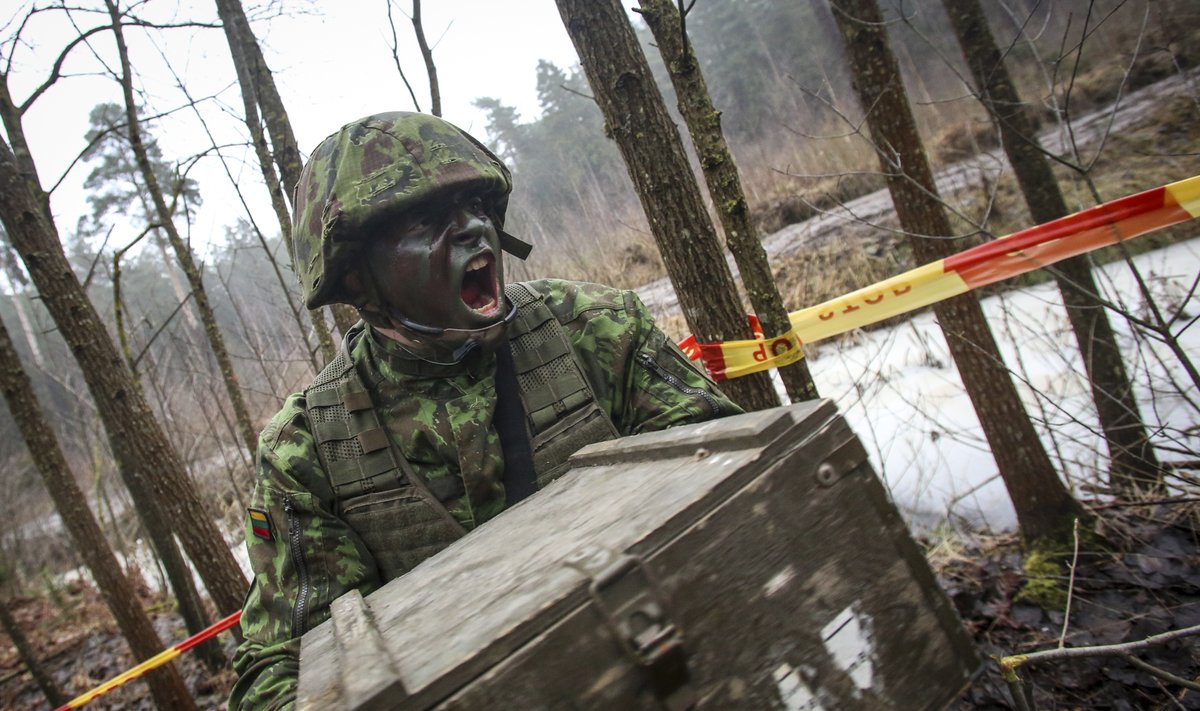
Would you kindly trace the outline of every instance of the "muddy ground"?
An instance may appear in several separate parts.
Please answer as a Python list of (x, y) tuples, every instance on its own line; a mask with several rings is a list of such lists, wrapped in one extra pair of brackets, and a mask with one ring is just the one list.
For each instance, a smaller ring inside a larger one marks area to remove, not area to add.
[[(97, 590), (89, 585), (74, 583), (41, 598), (19, 598), (9, 601), (10, 611), (27, 636), (38, 658), (68, 700), (86, 692), (136, 664)], [(26, 670), (8, 636), (0, 633), (0, 709), (46, 709), (53, 708)], [(185, 654), (172, 662), (179, 670), (201, 709), (222, 709), (235, 676), (230, 667), (213, 675), (191, 654)], [(165, 645), (177, 644), (188, 636), (182, 619), (171, 607), (171, 601), (141, 585), (139, 595)], [(135, 680), (83, 707), (90, 710), (113, 709), (153, 709), (147, 685), (142, 680)], [(231, 658), (234, 643), (229, 633), (221, 634), (224, 652)]]
[[(1058, 647), (1061, 638), (1065, 647), (1109, 645), (1141, 640), (1149, 636), (1200, 625), (1200, 509), (1187, 501), (1170, 505), (1100, 509), (1095, 529), (1104, 537), (1082, 543), (1072, 586), (1069, 573), (1055, 578), (1049, 597), (1060, 598), (1047, 605), (1024, 599), (1022, 593), (1028, 581), (1015, 537), (969, 539), (954, 542), (952, 550), (930, 552), (941, 581), (986, 661), (984, 672), (953, 707), (955, 711), (1020, 708), (1011, 697), (1012, 690), (1002, 677), (994, 658)], [(1118, 656), (1108, 655), (1019, 667), (1021, 690), (1028, 694), (1029, 709), (1200, 709), (1200, 691), (1190, 691), (1140, 670)], [(1137, 651), (1136, 658), (1193, 682), (1200, 680), (1200, 635)], [(1069, 622), (1064, 626), (1065, 593), (1071, 591)]]

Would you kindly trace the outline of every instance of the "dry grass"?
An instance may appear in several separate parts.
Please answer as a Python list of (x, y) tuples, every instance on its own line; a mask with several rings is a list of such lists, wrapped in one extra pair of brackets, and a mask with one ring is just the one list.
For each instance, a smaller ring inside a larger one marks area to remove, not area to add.
[(801, 253), (791, 258), (780, 260), (774, 271), (784, 302), (791, 311), (815, 305), (891, 276), (906, 269), (911, 261), (907, 248), (898, 245), (896, 249), (847, 249), (845, 245), (836, 244)]
[[(588, 253), (571, 252), (550, 258), (552, 263), (557, 262), (561, 268), (549, 270), (545, 273), (562, 274), (577, 274), (581, 280), (607, 284), (621, 288), (634, 288), (663, 277), (666, 273), (661, 254), (650, 235), (627, 229), (620, 229), (609, 244), (598, 245)], [(637, 215), (628, 215), (632, 220)]]
[[(856, 116), (838, 116), (829, 110), (822, 121), (810, 121), (801, 128), (791, 127), (759, 144), (734, 146), (745, 190), (762, 236), (885, 187), (873, 147), (855, 128)], [(629, 204), (586, 222), (587, 235), (569, 236), (539, 246), (540, 255), (513, 273), (520, 278), (545, 274), (634, 288), (667, 275), (638, 205)], [(1103, 199), (1111, 199), (1195, 174), (1195, 157), (1200, 148), (1200, 104), (1194, 97), (1180, 96), (1165, 102), (1145, 126), (1108, 139), (1105, 150), (1087, 174)], [(811, 306), (915, 266), (900, 237), (862, 224), (845, 228), (835, 244), (773, 261), (773, 269), (786, 306), (790, 311)], [(920, 95), (913, 99), (914, 111), (935, 168), (984, 152), (1000, 154), (996, 133), (977, 102), (959, 89), (953, 102)], [(1145, 50), (1125, 77), (1126, 62), (1102, 61), (1073, 77), (1070, 103), (1072, 116), (1108, 103), (1117, 95), (1165, 77), (1177, 67), (1194, 63), (1186, 53)], [(1002, 236), (1033, 224), (1010, 172), (994, 182), (987, 180), (947, 198), (962, 216), (953, 218), (955, 231), (967, 235), (981, 229), (985, 235)], [(1071, 209), (1083, 209), (1096, 203), (1082, 173), (1060, 165), (1055, 169)], [(1136, 241), (1134, 249), (1149, 249), (1177, 239), (1184, 232), (1178, 229)], [(690, 332), (680, 315), (660, 317), (662, 327), (675, 338)], [(1036, 106), (1034, 120), (1041, 126), (1057, 119), (1049, 101), (1043, 99)], [(1022, 282), (1047, 278), (1037, 272)], [(1062, 86), (1056, 103), (1062, 106)]]

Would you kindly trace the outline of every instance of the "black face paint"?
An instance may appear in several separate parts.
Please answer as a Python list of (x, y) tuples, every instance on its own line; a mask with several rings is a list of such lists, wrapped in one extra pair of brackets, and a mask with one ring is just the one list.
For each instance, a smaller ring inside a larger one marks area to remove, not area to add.
[(503, 265), (500, 256), (500, 237), (489, 216), (489, 205), (477, 195), (468, 194), (437, 201), (380, 226), (367, 242), (363, 266), (365, 276), (373, 282), (377, 309), (388, 316), (415, 349), (414, 354), (427, 360), (457, 362), (474, 350), (498, 339), (512, 315), (503, 297)]

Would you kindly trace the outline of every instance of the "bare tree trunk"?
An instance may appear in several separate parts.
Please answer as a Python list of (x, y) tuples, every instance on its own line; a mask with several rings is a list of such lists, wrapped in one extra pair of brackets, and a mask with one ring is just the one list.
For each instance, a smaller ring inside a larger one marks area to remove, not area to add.
[[(1097, 297), (1099, 291), (1086, 254), (1058, 263), (1052, 272), (1062, 294), (1068, 316), (1083, 358), (1099, 419), (1110, 454), (1110, 484), (1126, 492), (1162, 486), (1162, 472), (1139, 411), (1116, 339), (1102, 303)], [(1049, 163), (1037, 144), (1036, 131), (1011, 80), (978, 0), (942, 0), (979, 91), (979, 97), (1000, 131), (1001, 141), (1034, 220), (1041, 224), (1067, 215), (1069, 211)]]
[(120, 522), (114, 511), (107, 487), (105, 487), (102, 475), (101, 452), (100, 441), (90, 442), (90, 429), (84, 432), (88, 440), (88, 448), (91, 452), (91, 457), (94, 485), (93, 497), (98, 510), (97, 524), (104, 535), (104, 511), (107, 510), (112, 530), (111, 534), (116, 546), (116, 554), (122, 559), (126, 561), (126, 572), (137, 566), (131, 566), (131, 558), (128, 553), (129, 548), (126, 543), (125, 536), (121, 529)]
[(259, 46), (253, 35), (240, 0), (215, 0), (219, 16), (223, 24), (231, 50), (240, 53), (249, 69), (255, 90), (255, 95), (271, 140), (273, 154), (286, 195), (292, 197), (303, 167), (303, 161), (285, 108), (280, 97), (272, 75)]
[[(40, 407), (28, 377), (23, 369), (6, 328), (0, 322), (0, 384), (10, 411), (27, 445), (28, 450), (59, 513), (76, 550), (87, 566), (137, 660), (145, 660), (163, 651), (163, 646), (129, 582), (108, 545), (62, 453), (57, 440)], [(156, 705), (163, 709), (195, 709), (195, 704), (175, 666), (162, 666), (147, 677)], [(31, 658), (25, 661), (32, 672), (36, 669), (36, 661)], [(50, 699), (55, 708), (63, 704), (62, 700)]]
[(8, 610), (8, 601), (0, 599), (0, 626), (11, 639), (21, 661), (28, 671), (52, 708), (58, 708), (65, 704), (68, 700), (62, 690), (50, 676), (48, 672), (42, 665), (25, 635)]
[[(704, 175), (709, 193), (716, 207), (725, 233), (727, 245), (735, 260), (743, 283), (766, 336), (779, 336), (791, 330), (791, 323), (770, 266), (767, 254), (760, 241), (741, 182), (738, 168), (725, 140), (721, 125), (721, 113), (714, 108), (706, 83), (686, 32), (685, 17), (675, 5), (675, 0), (639, 0), (641, 14), (652, 31), (676, 92), (678, 108), (686, 123)], [(777, 370), (793, 402), (815, 399), (820, 396), (804, 359)]]
[[(256, 99), (271, 140), (275, 162), (278, 167), (284, 195), (292, 199), (304, 165), (288, 115), (257, 41), (253, 35), (240, 0), (215, 0), (234, 61), (243, 63), (250, 77)], [(359, 320), (354, 308), (336, 303), (330, 309), (336, 326), (343, 335)], [(294, 259), (289, 227), (284, 236), (290, 259)], [(324, 321), (314, 316), (314, 326), (320, 320), (319, 328), (324, 327)]]
[(40, 369), (45, 367), (45, 362), (38, 339), (24, 304), (26, 300), (18, 289), (28, 286), (28, 281), (16, 264), (16, 255), (12, 253), (2, 232), (0, 232), (0, 259), (3, 263), (3, 268), (12, 287), (12, 295), (11, 302), (17, 315), (24, 338), (36, 366)]
[[(700, 342), (748, 339), (752, 336), (713, 225), (707, 214), (678, 133), (669, 116), (620, 0), (556, 0), (559, 12), (578, 53), (611, 137), (616, 140), (649, 222), (689, 327)], [(766, 372), (722, 382), (722, 389), (747, 410), (765, 409), (780, 404)]]
[[(8, 136), (10, 149), (13, 155), (13, 162), (15, 171), (32, 185), (41, 185), (37, 169), (29, 150), (22, 123), (23, 111), (13, 101), (7, 81), (7, 73), (0, 73), (0, 119)], [(47, 219), (53, 219), (50, 212), (48, 194), (40, 190), (36, 196), (41, 201)]]
[(230, 399), (241, 436), (252, 459), (257, 448), (257, 432), (251, 421), (250, 415), (222, 334), (209, 301), (199, 269), (195, 263), (190, 248), (181, 237), (166, 202), (142, 140), (132, 86), (132, 70), (123, 33), (121, 15), (114, 0), (105, 0), (113, 26), (122, 71), (121, 82), (125, 104), (128, 136), (147, 191), (150, 195), (156, 213), (188, 281), (205, 329), (206, 336), (221, 372), (227, 395)]
[[(283, 187), (272, 161), (271, 153), (260, 122), (259, 109), (259, 92), (255, 85), (252, 61), (247, 57), (245, 48), (247, 41), (239, 30), (237, 22), (223, 7), (230, 3), (218, 2), (218, 8), (236, 72), (243, 101), (245, 120), (271, 200), (272, 206), (280, 226), (281, 239), (288, 254), (289, 262), (293, 261), (292, 227), (290, 214)], [(336, 356), (336, 347), (321, 312), (317, 309), (308, 312), (325, 362), (331, 361)], [(292, 312), (299, 311), (292, 304), (291, 291), (280, 281)], [(274, 262), (274, 257), (268, 252), (266, 257)]]
[(393, 59), (398, 73), (408, 93), (416, 112), (421, 112), (420, 103), (411, 83), (408, 79), (399, 57), (399, 40), (393, 16), (393, 0), (384, 0), (387, 9), (386, 11), (391, 37), (390, 47)]
[[(189, 569), (177, 545), (168, 523), (163, 519), (151, 498), (126, 476), (126, 470), (121, 468), (122, 475), (134, 501), (137, 515), (144, 525), (151, 548), (165, 572), (189, 634), (195, 634), (208, 627), (209, 621)], [(140, 237), (114, 253), (112, 277), (115, 325), (122, 352), (134, 385), (143, 398), (145, 391), (125, 329), (124, 318), (125, 305), (121, 293), (121, 274), (120, 261), (125, 251), (140, 241)], [(207, 667), (214, 672), (227, 662), (219, 647), (211, 640), (197, 650)]]
[(36, 182), (30, 182), (33, 173), (22, 174), (14, 154), (6, 142), (0, 141), (0, 217), (43, 301), (75, 357), (105, 425), (113, 453), (133, 492), (144, 491), (151, 505), (161, 507), (178, 530), (181, 541), (220, 610), (239, 610), (247, 582), (204, 501), (199, 497), (185, 469), (128, 372), (121, 357), (63, 253), (56, 228), (48, 213), (46, 194)]
[(21, 326), (22, 332), (30, 349), (31, 354), (37, 367), (41, 368), (45, 368), (45, 362), (40, 349), (38, 339), (34, 331), (21, 297), (19, 294), (14, 294), (12, 301)]
[[(147, 525), (147, 530), (167, 531), (165, 536), (148, 536), (149, 541), (163, 568), (188, 633), (194, 635), (205, 629), (213, 622), (205, 609), (189, 568), (170, 529), (169, 523), (164, 520), (159, 512), (149, 514), (156, 519), (153, 526)], [(210, 672), (217, 673), (229, 662), (216, 639), (198, 645), (195, 651), (198, 657)], [(142, 520), (146, 520), (145, 512), (139, 512)]]
[[(189, 634), (197, 634), (211, 623), (194, 584), (193, 576), (177, 545), (170, 526), (160, 514), (157, 506), (140, 490), (134, 491), (136, 483), (125, 479), (136, 505), (136, 513), (147, 533), (147, 540), (165, 573)], [(141, 237), (114, 253), (112, 277), (115, 324), (123, 355), (138, 393), (144, 397), (145, 389), (125, 330), (123, 314), (125, 307), (121, 294), (121, 276), (120, 261), (125, 251), (140, 241)], [(197, 648), (198, 654), (209, 670), (215, 672), (228, 661), (215, 641), (211, 640)]]
[(335, 321), (335, 325), (343, 337), (360, 319), (357, 310), (348, 304), (336, 303), (329, 306)]
[[(1014, 507), (1023, 539), (1028, 546), (1040, 540), (1070, 540), (1072, 520), (1083, 511), (1061, 482), (1025, 411), (975, 295), (967, 293), (933, 306)], [(854, 88), (867, 112), (867, 120), (901, 225), (910, 236), (910, 245), (919, 264), (946, 258), (953, 250), (943, 237), (952, 235), (906, 95), (895, 58), (890, 49), (882, 16), (875, 0), (834, 0), (833, 13), (848, 50), (854, 76)]]
[[(161, 259), (166, 276), (176, 297), (177, 303), (182, 304), (181, 310), (189, 328), (198, 329), (200, 324), (192, 310), (186, 303), (189, 298), (189, 291), (184, 286), (177, 272), (177, 262), (171, 258), (167, 245), (158, 229), (159, 225), (153, 220), (157, 213), (152, 203), (147, 200), (147, 189), (138, 189), (137, 198), (148, 226), (142, 233), (114, 255), (114, 261), (117, 254), (123, 255), (144, 237), (149, 235)], [(131, 167), (127, 175), (129, 181), (135, 185), (139, 185), (140, 167)], [(110, 127), (115, 132), (120, 127), (115, 125)]]
[[(50, 212), (48, 196), (37, 183), (37, 170), (23, 136), (22, 117), (29, 104), (18, 108), (12, 101), (5, 75), (0, 74), (0, 118), (14, 147), (0, 143), (0, 217), (43, 300), (78, 361), (105, 427), (119, 470), (139, 512), (157, 512), (161, 507), (171, 512), (173, 519), (187, 522), (180, 536), (219, 608), (237, 609), (246, 580), (193, 488), (191, 480), (145, 402), (140, 389), (123, 365), (112, 341), (66, 259)], [(165, 519), (149, 513), (150, 521), (166, 527)], [(153, 537), (163, 540), (171, 539), (168, 527)]]
[[(170, 257), (166, 245), (159, 235), (156, 234), (151, 238), (161, 257), (165, 272), (176, 296), (178, 303), (183, 304), (187, 301), (189, 294), (183, 286), (175, 269), (176, 264)], [(188, 305), (182, 307), (183, 314), (190, 327), (197, 328), (199, 324), (192, 310)], [(147, 217), (156, 213), (147, 206), (145, 213)]]

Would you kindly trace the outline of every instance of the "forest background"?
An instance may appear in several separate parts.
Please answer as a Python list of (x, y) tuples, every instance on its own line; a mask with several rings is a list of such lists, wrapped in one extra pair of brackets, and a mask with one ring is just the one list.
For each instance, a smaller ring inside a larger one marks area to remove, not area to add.
[[(116, 80), (109, 95), (71, 91), (72, 80), (120, 72), (106, 36), (96, 34), (75, 48), (64, 75), (40, 100), (89, 120), (66, 144), (87, 146), (78, 159), (41, 178), (48, 189), (65, 172), (63, 193), (50, 197), (72, 267), (143, 386), (156, 417), (222, 521), (229, 543), (237, 545), (252, 479), (250, 455), (182, 271), (149, 200), (121, 127), (125, 110)], [(304, 385), (323, 362), (317, 334), (298, 304), (298, 291), (240, 115), (241, 102), (232, 67), (204, 54), (170, 67), (166, 50), (221, 32), (212, 9), (146, 1), (127, 9), (133, 16), (155, 17), (155, 26), (128, 27), (142, 125), (155, 171), (177, 201), (183, 236), (200, 259), (202, 276), (254, 428), (262, 425), (287, 395)], [(1192, 175), (1196, 172), (1198, 100), (1193, 76), (1200, 12), (1194, 2), (1109, 2), (1013, 0), (987, 4), (989, 20), (1019, 88), (1042, 127), (1069, 136), (1057, 173), (1073, 210)], [(686, 24), (742, 175), (756, 222), (763, 236), (825, 213), (885, 186), (851, 83), (848, 62), (827, 2), (696, 2)], [(535, 104), (488, 93), (488, 81), (457, 86), (445, 116), (483, 135), (512, 168), (516, 185), (506, 228), (536, 245), (528, 263), (507, 262), (510, 279), (551, 275), (638, 288), (666, 274), (626, 169), (579, 66), (556, 45), (557, 60), (539, 62), (533, 72)], [(151, 579), (164, 578), (152, 556), (134, 554), (142, 533), (77, 364), (14, 252), (5, 245), (1, 313), (66, 456), (113, 548)], [(965, 80), (969, 74), (939, 1), (888, 3), (889, 31), (925, 141), (937, 166), (999, 153), (995, 131)], [(38, 593), (62, 585), (59, 575), (80, 565), (14, 423), (1, 412), (0, 544), (13, 590)], [(838, 236), (795, 249), (772, 264), (788, 310), (809, 306), (915, 265), (887, 217), (850, 223)], [(355, 113), (305, 127), (305, 97), (342, 74), (367, 72), (362, 63), (347, 65), (313, 47), (337, 72), (309, 82), (303, 63), (273, 49), (272, 36), (290, 23), (321, 24), (327, 6), (269, 3), (246, 7), (298, 127), (304, 126), (303, 150)], [(0, 57), (17, 101), (42, 82), (64, 43), (25, 40), (41, 21), (86, 27), (104, 19), (105, 8), (51, 5), (29, 16), (27, 4), (6, 19)], [(1007, 172), (985, 170), (949, 198), (964, 248), (980, 235), (1000, 235), (1033, 224)], [(369, 72), (380, 76), (373, 91), (388, 93), (374, 108), (430, 109), (423, 65), (414, 61), (406, 7), (381, 2), (359, 21), (377, 28), (396, 21), (397, 61), (389, 55), (387, 30)], [(1176, 75), (1191, 83), (1154, 105), (1143, 129), (1072, 142), (1072, 118), (1109, 106), (1130, 91)], [(536, 34), (457, 42), (458, 18), (441, 26), (426, 18), (435, 58), (465, 54), (479, 68), (511, 44), (537, 44)], [(672, 86), (648, 29), (637, 21), (640, 40), (669, 105), (674, 105)], [(1195, 432), (1172, 432), (1152, 423), (1179, 457), (1196, 459)], [(679, 314), (662, 304), (657, 313), (673, 337), (687, 331)], [(1135, 244), (1137, 250), (1194, 235), (1179, 228)], [(194, 87), (184, 77), (199, 75), (211, 86)]]

